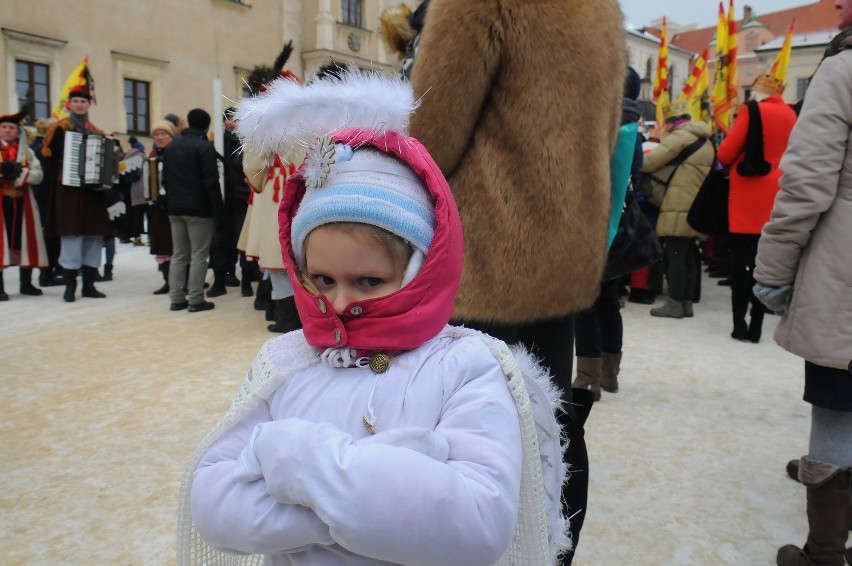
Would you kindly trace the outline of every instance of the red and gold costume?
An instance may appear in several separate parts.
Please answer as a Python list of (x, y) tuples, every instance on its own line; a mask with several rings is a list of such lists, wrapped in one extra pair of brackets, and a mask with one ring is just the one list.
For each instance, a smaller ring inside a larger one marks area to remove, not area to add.
[(0, 176), (0, 192), (2, 192), (2, 207), (3, 213), (0, 217), (0, 240), (2, 240), (0, 262), (0, 269), (13, 265), (17, 265), (23, 268), (46, 267), (48, 263), (38, 208), (29, 184), (39, 184), (42, 180), (43, 174), (40, 162), (32, 151), (18, 140), (11, 142), (0, 141), (0, 162), (18, 163), (21, 172), (13, 179)]

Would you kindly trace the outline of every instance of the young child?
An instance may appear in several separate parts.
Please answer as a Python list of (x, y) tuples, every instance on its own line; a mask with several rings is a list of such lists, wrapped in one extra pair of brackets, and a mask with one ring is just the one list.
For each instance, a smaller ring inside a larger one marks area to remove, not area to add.
[[(279, 211), (281, 248), (304, 328), (270, 340), (261, 349), (231, 409), (198, 448), (183, 481), (178, 536), (178, 563), (215, 562), (227, 554), (264, 555), (265, 564), (324, 565), (407, 564), (434, 565), (552, 564), (568, 545), (559, 503), (563, 471), (559, 429), (552, 412), (558, 396), (528, 355), (510, 352), (503, 343), (472, 331), (448, 326), (462, 267), (462, 233), (458, 212), (444, 177), (423, 146), (403, 133), (415, 104), (409, 86), (398, 79), (348, 70), (343, 77), (302, 86), (292, 81), (276, 81), (266, 94), (242, 103), (238, 117), (246, 151), (281, 153), (295, 142), (308, 145), (306, 161), (287, 183)], [(228, 563), (258, 563), (258, 556), (228, 557)]]

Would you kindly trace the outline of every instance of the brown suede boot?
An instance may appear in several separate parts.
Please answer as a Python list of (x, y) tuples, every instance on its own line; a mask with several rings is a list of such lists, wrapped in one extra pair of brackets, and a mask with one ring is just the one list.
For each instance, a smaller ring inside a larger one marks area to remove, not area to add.
[(620, 362), (622, 357), (622, 353), (613, 354), (604, 352), (602, 355), (602, 370), (600, 384), (602, 389), (610, 393), (616, 393), (618, 390), (618, 376), (620, 368)]
[(572, 388), (586, 389), (592, 391), (595, 402), (601, 399), (601, 388), (600, 384), (602, 369), (602, 358), (576, 357), (577, 364), (576, 365), (577, 375), (572, 384)]
[(850, 477), (852, 473), (831, 464), (814, 460), (804, 456), (801, 460), (799, 468), (799, 481), (807, 487), (807, 509), (809, 532), (805, 546), (801, 549), (793, 545), (787, 545), (779, 549), (776, 559), (778, 566), (842, 566), (847, 552), (845, 545), (848, 535), (850, 508)]

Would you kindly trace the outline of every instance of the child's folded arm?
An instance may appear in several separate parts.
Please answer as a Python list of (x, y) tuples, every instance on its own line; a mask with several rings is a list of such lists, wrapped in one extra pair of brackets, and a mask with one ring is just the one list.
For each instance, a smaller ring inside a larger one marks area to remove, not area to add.
[(333, 544), (328, 528), (310, 508), (296, 505), (283, 505), (270, 497), (264, 481), (240, 482), (233, 474), (234, 462), (240, 454), (256, 424), (270, 418), (267, 403), (263, 403), (258, 408), (216, 442), (204, 455), (194, 474), (191, 502), (193, 520), (198, 531), (208, 544), (221, 550), (238, 554), (278, 554), (303, 550), (316, 544), (324, 545)]
[(413, 447), (370, 442), (353, 442), (352, 437), (329, 424), (290, 419), (263, 424), (254, 446), (270, 493), (278, 501), (309, 506), (328, 525), (334, 541), (354, 553), (398, 564), (495, 564), (510, 542), (517, 514), (521, 471), (521, 447), (516, 408), (499, 365), (478, 339), (448, 355), (441, 365), (446, 389), (443, 413), (435, 432), (447, 441), (450, 460), (434, 459), (418, 450), (418, 446), (430, 445), (419, 441)]

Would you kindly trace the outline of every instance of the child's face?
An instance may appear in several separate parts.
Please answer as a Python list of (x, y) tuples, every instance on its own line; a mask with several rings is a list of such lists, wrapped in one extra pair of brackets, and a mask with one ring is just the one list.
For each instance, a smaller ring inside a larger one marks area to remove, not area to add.
[(339, 316), (343, 316), (348, 305), (356, 301), (385, 296), (393, 293), (401, 288), (406, 266), (405, 258), (397, 257), (388, 249), (369, 234), (326, 224), (312, 231), (305, 241), (305, 256), (307, 276), (321, 294), (326, 296)]

